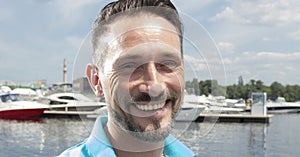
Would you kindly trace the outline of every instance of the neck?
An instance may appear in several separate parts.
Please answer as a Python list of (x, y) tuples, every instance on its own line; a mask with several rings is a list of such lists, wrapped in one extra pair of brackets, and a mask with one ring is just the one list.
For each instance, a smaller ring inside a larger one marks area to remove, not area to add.
[(133, 157), (137, 156), (150, 157), (161, 157), (163, 151), (164, 141), (151, 143), (146, 141), (140, 140), (132, 136), (121, 128), (114, 121), (114, 120), (109, 119), (106, 127), (104, 128), (107, 136), (113, 147), (115, 152), (118, 157)]

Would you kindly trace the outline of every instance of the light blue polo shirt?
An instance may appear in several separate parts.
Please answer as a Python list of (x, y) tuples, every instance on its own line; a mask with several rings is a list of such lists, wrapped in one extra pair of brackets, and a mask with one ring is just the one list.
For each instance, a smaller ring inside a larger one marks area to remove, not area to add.
[[(61, 154), (57, 157), (116, 157), (116, 155), (104, 131), (104, 127), (105, 127), (108, 120), (108, 116), (101, 116), (103, 117), (98, 117), (96, 121), (93, 129), (90, 136), (83, 142), (77, 145), (66, 150)], [(188, 148), (176, 139), (171, 135), (169, 135), (164, 141), (165, 145), (164, 148), (163, 153), (165, 157), (191, 157), (195, 156), (193, 152)]]

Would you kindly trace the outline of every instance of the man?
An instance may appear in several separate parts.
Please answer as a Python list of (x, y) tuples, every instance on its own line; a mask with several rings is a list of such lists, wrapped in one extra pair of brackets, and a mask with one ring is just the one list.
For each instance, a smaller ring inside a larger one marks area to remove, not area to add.
[(121, 0), (111, 3), (103, 8), (100, 15), (97, 19), (93, 31), (93, 60), (94, 64), (88, 64), (86, 73), (90, 84), (97, 96), (105, 96), (108, 109), (108, 117), (99, 117), (90, 136), (86, 141), (63, 152), (60, 156), (99, 156), (108, 157), (112, 156), (125, 157), (157, 157), (166, 156), (185, 157), (194, 156), (193, 152), (169, 134), (174, 117), (178, 111), (183, 100), (184, 82), (183, 53), (182, 55), (182, 29), (177, 10), (169, 0)]

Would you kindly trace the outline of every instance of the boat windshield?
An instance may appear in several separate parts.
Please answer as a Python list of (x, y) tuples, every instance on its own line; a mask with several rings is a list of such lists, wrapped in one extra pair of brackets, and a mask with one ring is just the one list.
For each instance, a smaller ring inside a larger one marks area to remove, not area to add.
[(20, 101), (21, 100), (20, 95), (16, 94), (11, 94), (10, 97), (11, 101), (14, 101), (12, 102), (16, 101)]
[(1, 102), (12, 102), (19, 101), (20, 100), (20, 96), (16, 94), (9, 94), (7, 95), (2, 95), (0, 96)]

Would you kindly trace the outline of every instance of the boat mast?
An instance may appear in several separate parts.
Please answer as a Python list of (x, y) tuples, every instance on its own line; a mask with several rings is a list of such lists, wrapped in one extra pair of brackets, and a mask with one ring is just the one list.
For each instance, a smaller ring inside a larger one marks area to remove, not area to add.
[[(63, 64), (63, 83), (66, 84), (67, 83), (67, 64), (66, 59), (64, 59)], [(67, 87), (68, 86), (64, 85), (63, 90), (65, 93), (67, 89)]]

